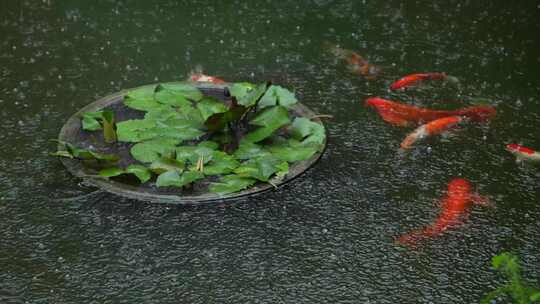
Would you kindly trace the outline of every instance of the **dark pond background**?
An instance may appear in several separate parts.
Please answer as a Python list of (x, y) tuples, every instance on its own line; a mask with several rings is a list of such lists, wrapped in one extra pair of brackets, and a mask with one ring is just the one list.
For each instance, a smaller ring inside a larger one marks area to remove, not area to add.
[[(540, 277), (540, 201), (540, 165), (517, 164), (503, 146), (514, 141), (540, 150), (540, 21), (540, 1), (110, 1), (4, 0), (0, 2), (0, 142), (0, 303), (475, 303), (505, 280), (489, 266), (492, 255), (511, 250), (521, 258), (525, 277), (535, 284)], [(149, 83), (184, 79), (198, 63), (209, 73), (232, 81), (260, 82), (269, 79), (295, 90), (303, 102), (318, 113), (335, 115), (326, 125), (330, 142), (322, 160), (300, 178), (281, 189), (257, 197), (224, 204), (191, 207), (156, 205), (93, 192), (68, 174), (57, 159), (47, 156), (64, 121), (81, 107), (112, 92)], [(364, 98), (374, 95), (432, 108), (452, 109), (484, 101), (497, 107), (498, 117), (488, 125), (470, 125), (448, 136), (429, 139), (406, 154), (398, 154), (397, 146), (410, 129), (399, 129), (384, 123), (374, 112), (363, 107)], [(413, 250), (394, 245), (399, 235), (432, 222), (440, 210), (437, 202), (453, 177), (467, 177), (480, 193), (490, 197), (494, 208), (473, 207), (465, 224)], [(384, 69), (384, 75), (371, 82), (352, 74), (323, 47), (326, 41), (354, 50)], [(426, 88), (391, 94), (387, 89), (390, 83), (406, 73), (442, 70), (461, 79), (459, 87), (433, 82)]]

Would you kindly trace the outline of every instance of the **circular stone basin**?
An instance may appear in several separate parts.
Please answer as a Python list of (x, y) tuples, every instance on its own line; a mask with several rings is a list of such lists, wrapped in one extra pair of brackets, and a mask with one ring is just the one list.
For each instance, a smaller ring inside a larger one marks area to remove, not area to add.
[[(132, 199), (161, 203), (184, 204), (196, 204), (221, 201), (254, 195), (279, 187), (290, 181), (304, 172), (320, 158), (326, 146), (326, 139), (323, 148), (307, 160), (293, 163), (289, 165), (289, 171), (283, 179), (272, 178), (268, 183), (258, 182), (246, 190), (223, 195), (208, 192), (206, 187), (193, 187), (189, 189), (168, 187), (159, 188), (152, 182), (141, 184), (122, 182), (112, 179), (106, 179), (98, 176), (96, 171), (86, 167), (77, 159), (61, 158), (62, 162), (73, 175), (82, 179), (89, 184), (111, 193)], [(123, 105), (124, 94), (134, 89), (128, 89), (109, 95), (89, 104), (70, 117), (60, 130), (59, 141), (70, 143), (80, 148), (88, 149), (104, 154), (113, 153), (121, 157), (120, 164), (127, 165), (131, 163), (122, 163), (122, 159), (130, 159), (129, 151), (133, 143), (118, 142), (113, 144), (104, 144), (102, 132), (88, 132), (82, 129), (81, 117), (83, 112), (99, 111), (104, 109), (113, 110), (115, 114), (115, 121), (118, 122), (129, 119), (142, 119), (145, 112), (136, 110), (127, 107)], [(224, 101), (231, 98), (226, 95), (226, 88), (233, 84), (195, 83), (194, 85), (206, 95), (212, 96)], [(289, 109), (290, 117), (306, 117), (317, 123), (323, 125), (319, 118), (311, 118), (316, 115), (305, 106), (298, 102)], [(58, 150), (64, 149), (63, 145), (59, 143)], [(138, 88), (154, 86), (158, 84), (153, 84)]]

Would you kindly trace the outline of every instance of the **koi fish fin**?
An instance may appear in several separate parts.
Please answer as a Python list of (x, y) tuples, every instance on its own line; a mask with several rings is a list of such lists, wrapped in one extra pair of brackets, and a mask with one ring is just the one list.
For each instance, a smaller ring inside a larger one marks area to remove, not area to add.
[(386, 110), (379, 110), (378, 112), (384, 121), (393, 125), (401, 127), (406, 127), (410, 126), (410, 122), (399, 115), (396, 114)]

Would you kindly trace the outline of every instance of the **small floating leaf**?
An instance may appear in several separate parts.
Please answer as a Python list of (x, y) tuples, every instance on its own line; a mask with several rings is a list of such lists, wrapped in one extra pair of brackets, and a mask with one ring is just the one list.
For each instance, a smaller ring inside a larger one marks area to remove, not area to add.
[(141, 183), (144, 183), (151, 179), (152, 174), (150, 170), (146, 167), (142, 165), (134, 164), (127, 166), (126, 172), (129, 173), (133, 174), (139, 179)]
[(219, 113), (223, 113), (227, 111), (228, 109), (226, 105), (221, 101), (215, 98), (211, 97), (204, 97), (199, 103), (198, 101), (197, 107), (202, 115), (202, 119), (206, 122), (207, 118), (214, 114)]
[(326, 136), (324, 128), (321, 124), (312, 121), (306, 118), (302, 117), (297, 117), (293, 122), (289, 131), (292, 137), (298, 140), (302, 141), (302, 144), (314, 144), (322, 146), (325, 140)]
[(257, 103), (265, 93), (270, 85), (268, 83), (264, 83), (259, 85), (255, 88), (247, 92), (247, 94), (243, 95), (241, 98), (237, 99), (239, 105), (245, 106), (246, 107), (250, 107), (256, 105)]
[(245, 140), (253, 142), (258, 142), (272, 135), (276, 130), (285, 125), (290, 123), (287, 109), (283, 107), (279, 106), (273, 106), (275, 107), (268, 108), (251, 120), (249, 124), (260, 126), (262, 126), (254, 131), (249, 133), (245, 136)]
[(184, 171), (185, 165), (184, 161), (180, 161), (166, 157), (163, 157), (151, 163), (149, 167), (151, 171), (157, 173), (157, 174), (161, 174), (167, 171), (172, 171), (174, 170), (180, 172)]
[(282, 161), (276, 157), (270, 156), (265, 157), (261, 157), (256, 159), (251, 159), (243, 163), (237, 168), (233, 171), (240, 176), (254, 178), (265, 182), (269, 180), (270, 176), (279, 171), (280, 170), (279, 165), (282, 169)]
[(182, 187), (191, 183), (197, 180), (204, 178), (204, 174), (202, 172), (194, 171), (188, 171), (181, 174), (175, 170), (171, 170), (173, 171), (168, 171), (159, 175), (156, 181), (156, 186), (159, 187), (168, 187), (166, 186)]
[(250, 91), (256, 87), (254, 84), (246, 82), (242, 82), (240, 83), (236, 83), (229, 89), (231, 96), (233, 96), (238, 100), (244, 98), (247, 94)]
[(260, 109), (271, 106), (280, 105), (288, 108), (298, 102), (294, 94), (288, 90), (280, 86), (276, 85), (272, 85), (266, 92), (258, 104), (258, 108)]
[(199, 101), (203, 97), (203, 93), (196, 87), (191, 84), (187, 83), (164, 83), (157, 86), (154, 93), (160, 92), (158, 91), (165, 90), (174, 91), (188, 99), (195, 101)]
[(162, 156), (166, 156), (174, 152), (176, 146), (179, 142), (179, 140), (167, 138), (160, 138), (135, 144), (131, 149), (130, 152), (134, 159), (142, 162), (146, 162), (150, 163), (159, 160)]
[(111, 168), (106, 168), (99, 171), (99, 175), (106, 178), (118, 176), (125, 173), (126, 172), (122, 169), (117, 167), (109, 167)]
[(84, 112), (82, 115), (82, 126), (83, 130), (92, 131), (100, 130), (102, 127), (99, 121), (102, 117), (103, 111), (99, 111), (97, 112)]
[(247, 178), (236, 175), (226, 175), (221, 178), (219, 182), (210, 184), (209, 189), (210, 192), (215, 193), (222, 195), (236, 192), (247, 188), (255, 183), (256, 181), (255, 179)]
[(213, 151), (211, 160), (204, 168), (203, 173), (206, 175), (212, 175), (227, 174), (233, 172), (234, 169), (238, 167), (240, 163), (232, 156), (224, 152), (220, 151)]

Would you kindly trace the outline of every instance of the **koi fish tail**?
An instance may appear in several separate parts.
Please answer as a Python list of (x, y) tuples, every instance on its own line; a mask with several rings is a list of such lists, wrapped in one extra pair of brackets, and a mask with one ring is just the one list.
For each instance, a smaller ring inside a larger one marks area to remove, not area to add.
[(422, 125), (409, 134), (407, 136), (401, 143), (400, 146), (401, 149), (409, 149), (415, 142), (428, 136), (429, 135), (425, 125)]

